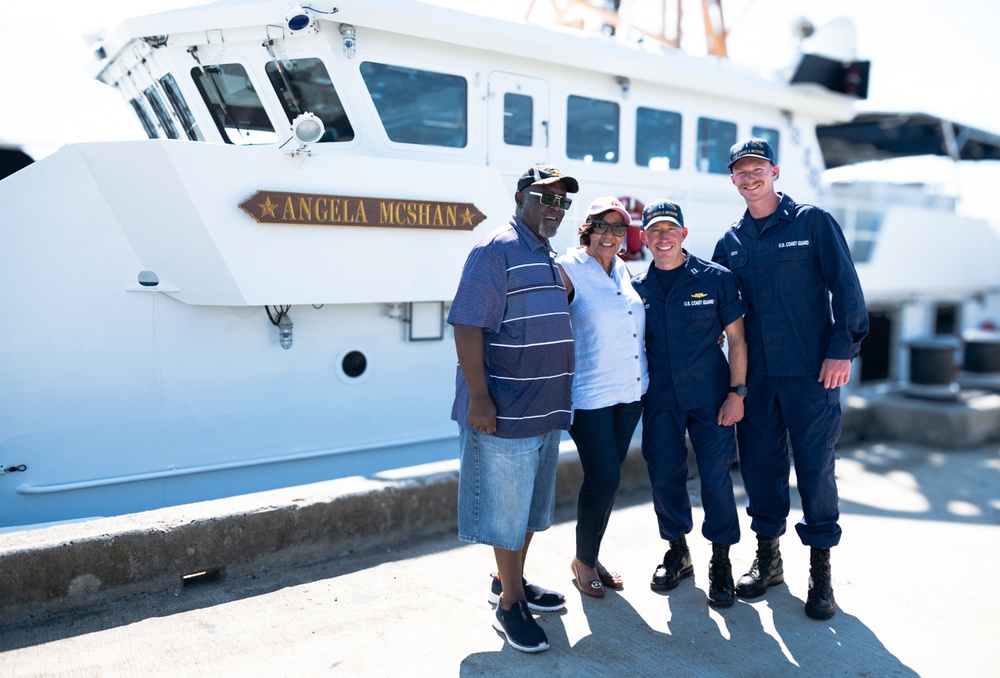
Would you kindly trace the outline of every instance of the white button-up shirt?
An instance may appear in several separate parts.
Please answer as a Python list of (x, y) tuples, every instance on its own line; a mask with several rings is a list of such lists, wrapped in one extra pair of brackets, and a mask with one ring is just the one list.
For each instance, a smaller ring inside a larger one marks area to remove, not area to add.
[(639, 400), (646, 391), (649, 381), (644, 345), (645, 313), (642, 301), (631, 285), (630, 275), (624, 262), (616, 256), (611, 277), (598, 262), (581, 247), (571, 251), (557, 260), (574, 286), (574, 297), (569, 306), (575, 340), (576, 368), (572, 386), (573, 409), (596, 409)]

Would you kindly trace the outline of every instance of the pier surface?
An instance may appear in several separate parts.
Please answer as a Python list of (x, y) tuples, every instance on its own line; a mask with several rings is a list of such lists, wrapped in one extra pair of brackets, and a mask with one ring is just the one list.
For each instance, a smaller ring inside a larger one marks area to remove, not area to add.
[[(602, 547), (601, 561), (624, 576), (625, 588), (598, 601), (576, 591), (569, 568), (575, 541), (575, 506), (564, 487), (556, 524), (533, 541), (526, 570), (529, 579), (567, 594), (565, 610), (537, 615), (552, 644), (547, 652), (528, 656), (509, 647), (491, 625), (492, 610), (486, 599), (494, 563), (488, 547), (460, 543), (452, 530), (409, 540), (388, 531), (368, 545), (356, 537), (347, 552), (337, 552), (327, 542), (284, 559), (260, 560), (258, 566), (192, 575), (172, 590), (138, 593), (62, 611), (37, 605), (35, 613), (0, 619), (0, 676), (283, 676), (514, 675), (725, 676), (994, 676), (1000, 674), (995, 619), (1000, 600), (995, 571), (1000, 558), (1000, 445), (949, 452), (909, 443), (868, 443), (841, 448), (838, 465), (844, 538), (831, 558), (838, 612), (829, 622), (811, 620), (803, 614), (808, 574), (808, 553), (790, 529), (781, 542), (787, 580), (760, 598), (717, 611), (705, 603), (710, 546), (701, 536), (698, 479), (688, 483), (695, 506), (695, 530), (689, 537), (696, 573), (667, 594), (652, 593), (647, 583), (663, 551), (647, 490), (634, 487), (621, 494)], [(736, 577), (750, 565), (756, 543), (741, 509), (742, 541), (731, 550)], [(631, 458), (630, 474), (639, 474), (642, 461)], [(571, 470), (578, 460), (566, 454), (562, 466)], [(739, 502), (744, 499), (738, 472), (734, 472)], [(216, 503), (190, 506), (202, 513)], [(794, 497), (792, 520), (800, 516)], [(435, 476), (447, 485), (449, 472)]]

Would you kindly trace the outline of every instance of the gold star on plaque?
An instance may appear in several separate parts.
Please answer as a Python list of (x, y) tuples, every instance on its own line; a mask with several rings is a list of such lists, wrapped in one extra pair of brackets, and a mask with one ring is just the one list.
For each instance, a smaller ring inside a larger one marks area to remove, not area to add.
[(268, 216), (272, 217), (276, 217), (275, 210), (278, 205), (270, 201), (270, 197), (268, 195), (264, 203), (258, 203), (258, 205), (261, 209), (261, 217), (265, 217)]
[(470, 225), (474, 222), (472, 221), (473, 216), (471, 212), (467, 206), (465, 210), (461, 217), (462, 217), (463, 225)]

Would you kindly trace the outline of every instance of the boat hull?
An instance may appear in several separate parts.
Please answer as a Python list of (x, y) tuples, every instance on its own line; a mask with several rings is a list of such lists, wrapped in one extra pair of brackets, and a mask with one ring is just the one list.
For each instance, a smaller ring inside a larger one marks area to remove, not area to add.
[[(5, 208), (0, 259), (0, 292), (8, 327), (0, 336), (0, 465), (25, 469), (0, 475), (0, 527), (123, 513), (454, 458), (457, 430), (450, 417), (456, 362), (452, 337), (443, 317), (469, 249), (487, 230), (509, 219), (504, 183), (496, 172), (466, 170), (480, 191), (459, 196), (423, 186), (421, 199), (474, 202), (489, 218), (474, 229), (342, 226), (259, 223), (238, 206), (258, 190), (294, 187), (299, 191), (331, 195), (373, 195), (360, 185), (375, 173), (389, 180), (375, 197), (405, 200), (414, 196), (406, 184), (391, 181), (404, 173), (441, 171), (420, 163), (352, 159), (360, 174), (334, 171), (343, 158), (290, 158), (273, 148), (238, 148), (181, 142), (151, 141), (71, 146), (0, 183)], [(293, 325), (292, 346), (285, 351), (264, 307), (286, 306)], [(140, 271), (153, 272), (160, 284), (148, 287), (138, 282)]]

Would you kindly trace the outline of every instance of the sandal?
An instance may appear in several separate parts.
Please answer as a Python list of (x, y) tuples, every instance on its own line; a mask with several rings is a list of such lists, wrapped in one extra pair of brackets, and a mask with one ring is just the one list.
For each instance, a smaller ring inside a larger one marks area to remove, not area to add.
[(606, 593), (604, 586), (600, 578), (584, 583), (581, 579), (577, 572), (577, 560), (575, 557), (571, 562), (571, 570), (574, 576), (574, 580), (577, 587), (584, 594), (597, 598), (603, 598)]
[(611, 589), (620, 590), (624, 588), (623, 579), (619, 573), (605, 570), (602, 574), (599, 570), (598, 575), (602, 584), (606, 587)]

